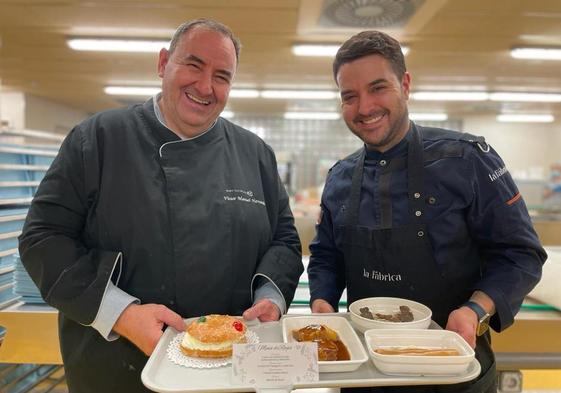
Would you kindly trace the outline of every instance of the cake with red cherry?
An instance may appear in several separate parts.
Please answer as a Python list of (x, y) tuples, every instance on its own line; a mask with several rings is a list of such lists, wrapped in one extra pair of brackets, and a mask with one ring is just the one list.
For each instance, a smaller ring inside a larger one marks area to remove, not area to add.
[(204, 358), (223, 358), (232, 356), (232, 344), (247, 343), (246, 334), (247, 328), (245, 324), (241, 319), (226, 315), (213, 314), (200, 317), (188, 325), (180, 347), (184, 354), (191, 357)]

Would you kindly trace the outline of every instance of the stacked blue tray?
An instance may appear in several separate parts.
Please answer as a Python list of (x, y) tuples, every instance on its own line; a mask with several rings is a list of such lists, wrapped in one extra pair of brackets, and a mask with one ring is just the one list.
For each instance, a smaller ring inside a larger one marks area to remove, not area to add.
[(0, 144), (0, 308), (4, 308), (16, 302), (23, 300), (30, 303), (44, 303), (38, 290), (23, 267), (17, 254), (18, 248), (18, 237), (21, 232), (30, 202), (38, 186), (56, 155), (58, 150), (58, 146), (41, 146)]
[(40, 182), (49, 166), (56, 155), (58, 148), (52, 147), (42, 147), (7, 145), (0, 145), (0, 206), (13, 205), (24, 205), (29, 204)]
[(14, 293), (13, 289), (14, 287), (14, 280), (15, 264), (14, 255), (9, 255), (11, 256), (4, 257), (0, 259), (0, 309), (5, 308), (15, 303), (20, 300), (20, 296)]

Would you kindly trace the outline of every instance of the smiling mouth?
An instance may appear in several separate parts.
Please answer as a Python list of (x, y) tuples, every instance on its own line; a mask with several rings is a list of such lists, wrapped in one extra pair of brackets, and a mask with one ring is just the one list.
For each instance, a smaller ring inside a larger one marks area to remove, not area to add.
[(381, 120), (385, 115), (386, 114), (383, 114), (373, 117), (364, 118), (358, 121), (366, 125), (374, 124), (375, 123)]
[(211, 103), (210, 100), (206, 100), (201, 98), (199, 98), (189, 93), (186, 93), (186, 96), (191, 100), (199, 104), (204, 105), (208, 105)]

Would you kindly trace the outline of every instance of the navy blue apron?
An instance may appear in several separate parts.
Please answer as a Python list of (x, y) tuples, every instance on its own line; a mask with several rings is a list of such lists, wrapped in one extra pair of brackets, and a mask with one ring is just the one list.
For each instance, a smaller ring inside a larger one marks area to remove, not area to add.
[[(469, 299), (474, 277), (473, 270), (479, 271), (479, 261), (472, 255), (467, 256), (469, 260), (462, 264), (458, 264), (453, 280), (447, 280), (447, 274), (436, 264), (429, 242), (425, 220), (424, 167), (422, 137), (418, 128), (413, 123), (409, 139), (407, 163), (409, 212), (411, 219), (408, 224), (393, 228), (391, 216), (390, 182), (392, 170), (396, 170), (396, 165), (380, 163), (379, 183), (382, 224), (380, 229), (372, 229), (359, 225), (359, 211), (365, 152), (363, 151), (353, 172), (351, 191), (346, 211), (345, 224), (340, 228), (343, 235), (343, 249), (346, 273), (347, 298), (349, 304), (356, 300), (367, 297), (384, 296), (407, 298), (427, 305), (433, 311), (433, 320), (445, 328), (449, 313)], [(482, 372), (476, 380), (456, 385), (392, 387), (380, 388), (353, 388), (353, 392), (361, 391), (376, 392), (399, 392), (418, 393), (441, 392), (476, 393), (496, 392), (496, 382), (494, 358), (490, 345), (490, 337), (488, 332), (477, 339), (476, 356), (482, 367)], [(465, 273), (461, 270), (465, 265)]]

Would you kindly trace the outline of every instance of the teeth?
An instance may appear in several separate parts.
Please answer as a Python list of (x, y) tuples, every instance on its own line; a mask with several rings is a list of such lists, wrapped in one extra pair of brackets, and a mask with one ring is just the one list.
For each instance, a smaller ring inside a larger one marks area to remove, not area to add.
[(376, 122), (380, 120), (384, 115), (380, 115), (380, 116), (373, 118), (368, 119), (363, 121), (364, 124), (371, 124)]
[(201, 99), (194, 96), (188, 93), (187, 92), (187, 96), (194, 101), (200, 104), (206, 105), (210, 104), (210, 101)]

